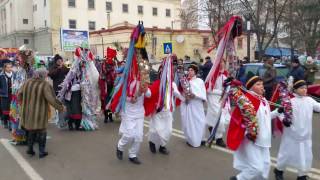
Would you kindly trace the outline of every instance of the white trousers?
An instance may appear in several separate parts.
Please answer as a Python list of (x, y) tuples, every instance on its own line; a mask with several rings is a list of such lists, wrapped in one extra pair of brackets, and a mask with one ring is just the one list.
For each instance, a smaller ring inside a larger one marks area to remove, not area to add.
[(137, 155), (139, 151), (141, 143), (140, 141), (134, 140), (136, 139), (132, 137), (128, 137), (124, 135), (122, 135), (122, 136), (118, 143), (118, 149), (121, 151), (125, 151), (125, 148), (128, 144), (130, 147), (128, 151), (129, 157), (129, 158), (133, 158), (138, 156)]
[(149, 141), (153, 142), (157, 147), (162, 146), (166, 146), (171, 136), (172, 132), (172, 121), (173, 123), (172, 113), (169, 111), (164, 111), (156, 114), (151, 117), (149, 128)]
[(237, 150), (234, 154), (234, 168), (240, 171), (241, 171), (237, 176), (237, 180), (263, 180), (268, 179), (269, 172), (271, 163), (270, 156), (269, 148), (265, 147), (261, 147), (256, 145), (252, 142), (245, 138), (238, 149)]

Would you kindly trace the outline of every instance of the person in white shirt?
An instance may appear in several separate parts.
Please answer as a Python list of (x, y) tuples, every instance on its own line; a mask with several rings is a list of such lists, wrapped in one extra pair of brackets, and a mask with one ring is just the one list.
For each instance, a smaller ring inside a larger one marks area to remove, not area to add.
[[(220, 146), (221, 147), (226, 147), (226, 145), (224, 141), (223, 140), (223, 135), (225, 131), (225, 129), (230, 120), (230, 112), (231, 108), (228, 100), (222, 108), (221, 106), (221, 102), (222, 96), (224, 89), (223, 84), (225, 80), (226, 80), (228, 76), (228, 72), (225, 69), (225, 60), (221, 61), (220, 70), (213, 89), (211, 90), (207, 89), (207, 99), (208, 107), (206, 117), (206, 123), (208, 127), (210, 133), (213, 131), (211, 130), (217, 126), (217, 130), (215, 136), (216, 141), (216, 145)], [(217, 124), (219, 119), (220, 119), (220, 121), (218, 125)], [(221, 110), (221, 114), (219, 113)]]
[[(231, 177), (230, 180), (259, 180), (268, 179), (269, 172), (270, 168), (270, 154), (269, 150), (271, 146), (271, 139), (272, 135), (271, 130), (271, 119), (279, 115), (279, 112), (284, 111), (277, 109), (271, 113), (270, 108), (268, 101), (263, 97), (264, 91), (263, 80), (257, 76), (253, 76), (246, 79), (248, 79), (246, 87), (249, 91), (245, 95), (252, 103), (255, 108), (258, 127), (257, 135), (254, 137), (246, 131), (245, 135), (240, 144), (237, 148), (234, 154), (234, 159), (233, 164), (234, 168), (241, 172), (236, 176)], [(234, 118), (239, 117), (232, 113), (231, 123), (232, 123)], [(230, 128), (231, 124), (230, 124), (229, 131), (231, 131)], [(229, 145), (229, 141), (227, 144)]]
[(294, 96), (291, 100), (292, 108), (293, 112), (292, 124), (284, 125), (286, 126), (283, 131), (280, 147), (278, 154), (278, 159), (276, 168), (274, 170), (276, 180), (283, 180), (283, 172), (287, 166), (289, 166), (298, 169), (298, 176), (297, 180), (304, 180), (308, 179), (307, 174), (310, 170), (312, 166), (313, 155), (312, 150), (312, 127), (313, 111), (320, 112), (320, 103), (318, 103), (313, 99), (307, 95), (307, 83), (303, 80), (299, 80), (294, 83), (293, 87), (294, 91)]
[(146, 86), (140, 86), (139, 91), (137, 95), (133, 97), (127, 97), (125, 108), (121, 110), (120, 114), (121, 118), (121, 124), (119, 130), (119, 134), (121, 135), (121, 139), (118, 141), (117, 150), (117, 158), (122, 161), (123, 157), (123, 153), (125, 149), (125, 146), (130, 144), (129, 153), (129, 160), (134, 164), (141, 164), (141, 162), (138, 158), (137, 155), (139, 151), (141, 143), (143, 140), (143, 131), (145, 111), (144, 106), (144, 97), (150, 97), (151, 95), (150, 89)]
[(188, 69), (188, 78), (190, 85), (191, 94), (182, 94), (185, 96), (185, 100), (183, 100), (180, 109), (181, 115), (182, 129), (186, 138), (188, 145), (192, 147), (197, 147), (201, 146), (203, 138), (204, 138), (206, 122), (205, 121), (204, 103), (206, 100), (206, 92), (205, 85), (202, 79), (196, 77), (198, 70), (198, 66), (191, 64)]

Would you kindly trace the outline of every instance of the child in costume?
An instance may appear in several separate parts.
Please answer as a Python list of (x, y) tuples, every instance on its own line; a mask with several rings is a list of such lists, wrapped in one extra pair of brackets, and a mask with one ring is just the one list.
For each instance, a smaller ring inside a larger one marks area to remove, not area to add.
[(235, 151), (233, 165), (235, 169), (241, 171), (238, 175), (230, 178), (230, 180), (258, 180), (268, 179), (268, 176), (271, 162), (270, 161), (270, 154), (269, 150), (271, 146), (271, 139), (272, 135), (271, 130), (271, 121), (274, 117), (279, 116), (283, 109), (279, 108), (272, 112), (271, 113), (268, 101), (263, 97), (264, 91), (263, 82), (261, 78), (249, 73), (246, 84), (247, 90), (242, 90), (238, 88), (231, 90), (231, 96), (236, 103), (236, 107), (232, 114), (227, 137), (227, 144), (229, 148)]
[(216, 140), (216, 144), (221, 147), (226, 147), (226, 146), (223, 140), (223, 135), (225, 131), (226, 125), (229, 121), (230, 117), (230, 103), (228, 102), (221, 106), (221, 102), (224, 89), (223, 84), (225, 80), (226, 80), (228, 76), (228, 72), (225, 69), (225, 62), (226, 64), (225, 60), (221, 61), (220, 70), (216, 80), (214, 88), (211, 90), (208, 89), (207, 92), (208, 107), (206, 117), (206, 122), (209, 129), (210, 134), (217, 125), (217, 130), (215, 136)]
[(4, 128), (11, 129), (9, 121), (10, 107), (12, 96), (12, 74), (13, 76), (12, 68), (12, 64), (7, 63), (5, 64), (4, 65), (4, 70), (0, 75), (0, 92), (2, 116), (1, 120), (2, 120), (4, 127)]
[(166, 146), (170, 139), (172, 133), (172, 129), (173, 117), (172, 113), (174, 109), (174, 97), (172, 96), (177, 96), (181, 98), (181, 96), (174, 81), (173, 63), (172, 65), (172, 61), (177, 57), (173, 55), (169, 55), (166, 59), (163, 60), (162, 64), (159, 68), (159, 79), (153, 82), (151, 86), (149, 86), (152, 94), (151, 98), (146, 98), (145, 102), (146, 116), (151, 116), (150, 121), (148, 137), (149, 141), (149, 148), (152, 153), (156, 153), (158, 148), (161, 154), (168, 155), (169, 152)]
[(292, 124), (288, 124), (284, 123), (284, 127), (279, 151), (278, 156), (277, 166), (274, 170), (276, 180), (283, 180), (283, 172), (287, 166), (293, 167), (298, 170), (298, 175), (297, 180), (304, 180), (308, 179), (307, 174), (310, 170), (312, 166), (313, 157), (312, 148), (312, 127), (313, 111), (320, 112), (320, 104), (313, 99), (307, 95), (307, 83), (303, 80), (296, 80), (293, 85), (294, 92), (294, 96), (291, 100), (292, 108)]
[(107, 48), (107, 59), (103, 62), (99, 79), (100, 94), (101, 102), (101, 110), (104, 111), (105, 118), (104, 122), (107, 123), (108, 121), (113, 122), (112, 114), (111, 110), (107, 109), (106, 110), (106, 105), (110, 100), (114, 86), (116, 76), (115, 71), (115, 62), (113, 61), (114, 57), (115, 59), (117, 54), (116, 50), (110, 49), (112, 48)]

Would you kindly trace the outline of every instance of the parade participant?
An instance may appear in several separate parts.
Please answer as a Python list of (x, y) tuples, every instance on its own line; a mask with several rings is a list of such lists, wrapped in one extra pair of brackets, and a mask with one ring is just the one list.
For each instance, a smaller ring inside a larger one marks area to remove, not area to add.
[[(151, 97), (151, 92), (146, 85), (145, 86), (141, 86), (137, 96), (131, 97), (127, 97), (125, 108), (120, 112), (121, 119), (121, 123), (120, 127), (119, 132), (122, 136), (118, 143), (117, 148), (117, 156), (119, 160), (123, 160), (123, 154), (126, 145), (131, 144), (131, 146), (129, 149), (129, 159), (131, 163), (137, 164), (141, 164), (141, 163), (137, 156), (140, 148), (141, 143), (143, 140), (143, 130), (144, 118), (145, 110), (143, 105), (144, 103), (144, 97)], [(135, 81), (130, 86), (130, 88), (133, 88)]]
[(241, 171), (238, 175), (230, 178), (230, 180), (243, 180), (268, 179), (268, 177), (270, 166), (270, 154), (269, 149), (271, 146), (271, 119), (276, 117), (279, 113), (284, 112), (282, 108), (277, 109), (271, 113), (268, 101), (263, 97), (264, 91), (263, 80), (258, 76), (254, 76), (254, 73), (249, 73), (246, 84), (247, 89), (245, 93), (240, 89), (235, 89), (231, 91), (232, 97), (236, 103), (236, 108), (232, 114), (227, 137), (227, 144), (230, 149), (235, 150), (233, 165), (235, 169)]
[(116, 63), (112, 60), (117, 57), (116, 56), (117, 54), (116, 50), (109, 48), (107, 48), (107, 59), (102, 63), (101, 72), (99, 78), (100, 95), (101, 103), (101, 109), (104, 113), (105, 117), (104, 122), (107, 123), (108, 121), (113, 122), (112, 114), (111, 110), (107, 109), (106, 110), (106, 105), (109, 101), (111, 97), (112, 89), (113, 91), (116, 76), (114, 67)]
[[(225, 68), (225, 60), (223, 60), (222, 62), (221, 60), (220, 70), (213, 89), (211, 90), (208, 89), (207, 92), (208, 107), (206, 117), (206, 121), (207, 125), (209, 128), (209, 132), (211, 133), (214, 127), (218, 125), (215, 137), (216, 139), (216, 144), (221, 147), (226, 147), (225, 143), (223, 140), (223, 135), (225, 131), (225, 127), (228, 123), (230, 119), (230, 103), (228, 102), (223, 106), (225, 107), (221, 107), (221, 102), (222, 96), (224, 89), (223, 84), (226, 79), (227, 79), (228, 75), (228, 73)], [(218, 119), (220, 119), (219, 124), (216, 123), (218, 123)]]
[(2, 74), (0, 76), (0, 94), (1, 102), (0, 100), (1, 105), (2, 115), (1, 119), (5, 128), (10, 130), (11, 128), (10, 126), (9, 128), (10, 123), (9, 121), (10, 107), (12, 96), (12, 74), (13, 76), (12, 69), (12, 64), (10, 63), (5, 63), (3, 69), (4, 67), (4, 70)]
[(21, 108), (18, 99), (18, 92), (19, 90), (26, 81), (33, 76), (33, 66), (35, 61), (34, 58), (34, 54), (32, 50), (28, 49), (24, 46), (23, 46), (21, 47), (20, 47), (18, 52), (16, 56), (16, 69), (12, 77), (12, 96), (10, 108), (10, 115), (9, 115), (12, 128), (12, 135), (13, 139), (12, 139), (11, 143), (17, 145), (25, 145), (27, 139), (28, 133), (29, 132), (24, 129), (24, 127), (20, 125), (21, 114), (20, 113)]
[(164, 59), (158, 71), (159, 75), (159, 79), (153, 82), (151, 86), (149, 87), (152, 95), (151, 98), (146, 98), (145, 102), (146, 116), (151, 115), (149, 129), (148, 137), (149, 141), (149, 148), (152, 153), (156, 153), (158, 148), (160, 153), (168, 156), (169, 152), (166, 146), (171, 136), (172, 132), (172, 124), (173, 120), (172, 113), (174, 109), (174, 100), (173, 96), (179, 96), (181, 99), (181, 96), (174, 81), (174, 77), (173, 66), (172, 62), (177, 58), (173, 55), (169, 55), (168, 57)]
[(98, 127), (96, 120), (96, 115), (98, 107), (98, 98), (97, 94), (99, 94), (98, 87), (98, 82), (99, 74), (93, 62), (94, 58), (92, 53), (87, 49), (79, 47), (75, 51), (75, 59), (70, 70), (61, 85), (61, 89), (58, 95), (60, 101), (65, 101), (67, 106), (68, 122), (69, 130), (84, 130), (88, 131), (92, 130), (96, 130)]
[(43, 158), (49, 154), (45, 151), (46, 143), (46, 131), (48, 123), (49, 115), (49, 104), (54, 107), (60, 111), (64, 110), (62, 103), (57, 100), (54, 91), (52, 87), (46, 80), (47, 74), (47, 70), (43, 68), (39, 68), (34, 73), (34, 77), (28, 80), (22, 87), (19, 91), (18, 97), (21, 102), (21, 124), (28, 132), (28, 147), (27, 154), (32, 156), (36, 154), (33, 149), (33, 145), (36, 139), (36, 137), (39, 144), (39, 158)]
[(203, 104), (206, 100), (206, 92), (204, 83), (201, 79), (196, 77), (198, 70), (198, 66), (191, 64), (188, 69), (188, 80), (190, 84), (190, 92), (183, 92), (183, 96), (185, 97), (185, 101), (182, 102), (180, 108), (182, 123), (182, 129), (186, 138), (188, 145), (192, 147), (198, 147), (201, 145), (205, 132), (205, 119), (204, 104)]
[(297, 180), (304, 180), (308, 179), (307, 175), (310, 170), (312, 166), (313, 157), (312, 148), (312, 127), (313, 111), (320, 112), (320, 103), (318, 103), (312, 98), (307, 96), (307, 83), (303, 80), (296, 80), (293, 86), (294, 92), (294, 96), (291, 100), (293, 117), (291, 126), (284, 123), (285, 127), (283, 130), (276, 168), (274, 170), (276, 180), (283, 180), (283, 172), (287, 166), (293, 167), (298, 170), (298, 176)]
[(137, 156), (143, 137), (143, 129), (145, 109), (144, 108), (144, 97), (150, 97), (151, 93), (148, 87), (150, 80), (149, 76), (150, 70), (150, 66), (148, 62), (148, 56), (145, 47), (145, 32), (143, 22), (139, 21), (139, 24), (133, 29), (126, 59), (127, 59), (122, 75), (119, 81), (115, 87), (112, 95), (111, 100), (107, 106), (109, 108), (114, 112), (120, 112), (121, 116), (121, 123), (119, 131), (121, 137), (118, 143), (116, 153), (118, 159), (122, 161), (125, 145), (131, 144), (129, 151), (129, 161), (135, 164), (141, 164), (141, 163)]

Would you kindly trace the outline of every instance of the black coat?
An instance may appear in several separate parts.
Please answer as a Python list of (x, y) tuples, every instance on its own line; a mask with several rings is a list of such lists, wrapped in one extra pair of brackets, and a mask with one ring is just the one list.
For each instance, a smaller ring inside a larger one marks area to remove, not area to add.
[(0, 97), (8, 97), (8, 86), (6, 77), (4, 73), (1, 73), (0, 76)]
[(57, 94), (61, 88), (61, 87), (58, 86), (63, 82), (63, 79), (64, 81), (66, 75), (68, 74), (69, 70), (67, 67), (63, 66), (60, 68), (59, 68), (56, 66), (52, 67), (49, 71), (49, 74), (48, 75), (53, 81), (53, 88), (56, 93)]

